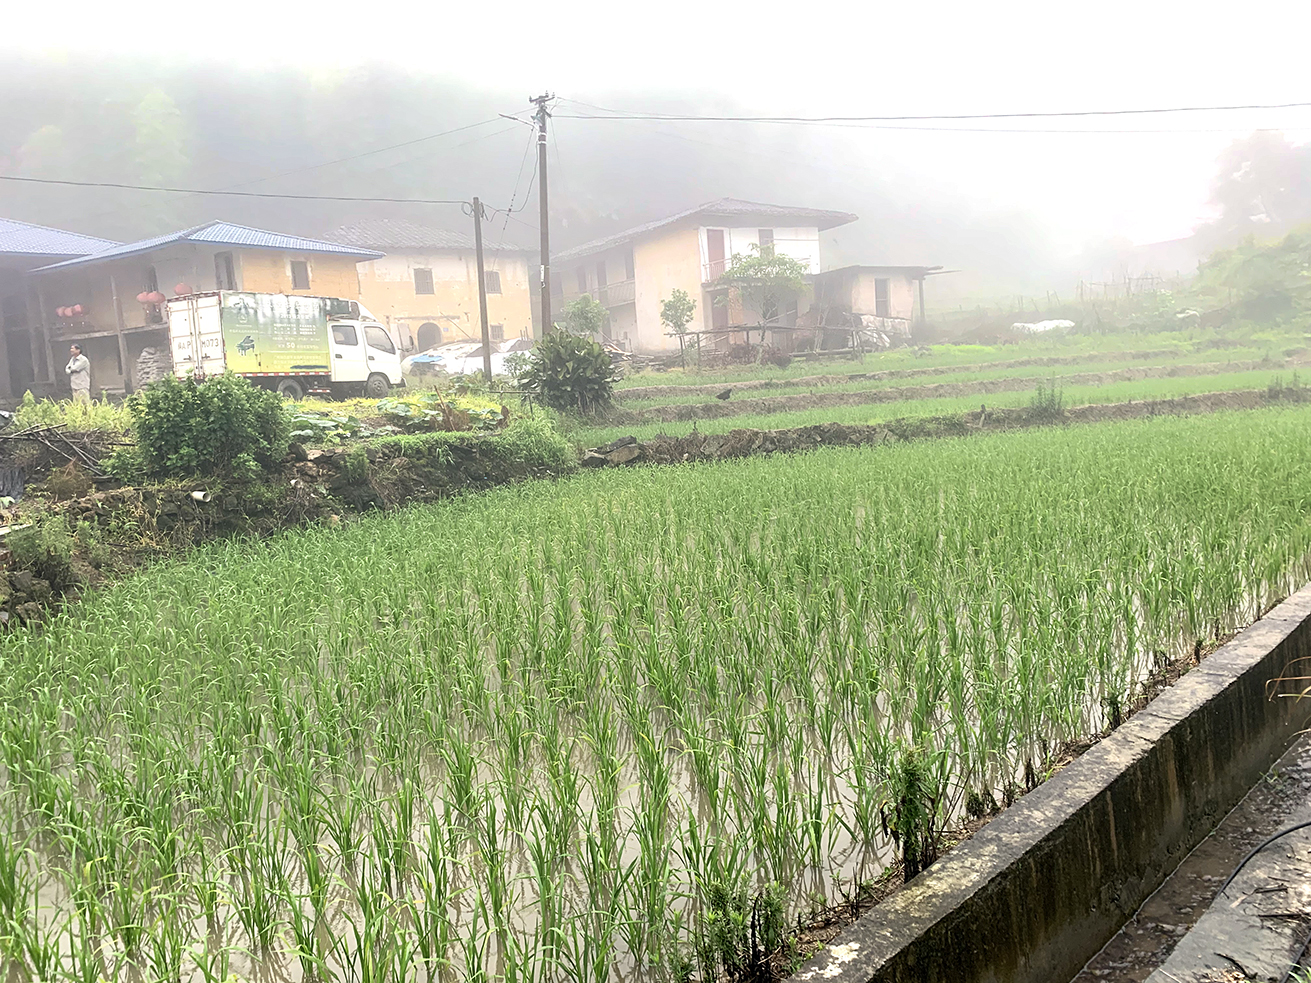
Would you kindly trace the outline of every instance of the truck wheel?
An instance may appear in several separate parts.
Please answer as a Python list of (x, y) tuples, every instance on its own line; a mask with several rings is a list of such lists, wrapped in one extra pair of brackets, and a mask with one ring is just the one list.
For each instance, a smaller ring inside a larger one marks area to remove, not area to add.
[(305, 390), (300, 380), (293, 378), (284, 378), (279, 381), (275, 390), (281, 395), (292, 400), (299, 400), (303, 398), (305, 394)]
[(369, 376), (364, 386), (364, 395), (367, 398), (378, 399), (385, 397), (388, 393), (390, 388), (390, 383), (386, 376), (376, 373)]

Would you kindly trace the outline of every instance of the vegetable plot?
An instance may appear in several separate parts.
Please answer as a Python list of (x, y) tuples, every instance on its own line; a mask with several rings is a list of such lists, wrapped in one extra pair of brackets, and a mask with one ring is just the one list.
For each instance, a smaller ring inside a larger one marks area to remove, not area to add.
[(1144, 421), (659, 470), (601, 471), (274, 539), (217, 546), (186, 562), (162, 565), (52, 621), (42, 633), (0, 637), (0, 959), (22, 978), (126, 979), (215, 980), (277, 968), (303, 980), (653, 980), (743, 974), (817, 894), (833, 900), (901, 856), (916, 867), (933, 859), (927, 828), (1039, 779), (1054, 749), (1116, 722), (1147, 672), (1202, 640), (1242, 624), (1306, 579), (1311, 542), (1311, 409), (1297, 408)]

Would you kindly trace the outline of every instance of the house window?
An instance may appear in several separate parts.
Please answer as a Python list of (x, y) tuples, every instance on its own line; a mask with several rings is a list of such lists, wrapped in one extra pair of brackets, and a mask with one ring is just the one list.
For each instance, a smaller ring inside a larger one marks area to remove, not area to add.
[(215, 268), (216, 288), (220, 290), (237, 290), (234, 261), (232, 252), (215, 253)]
[(577, 270), (576, 276), (578, 289), (580, 293), (587, 293), (587, 277), (585, 268), (579, 267)]
[(413, 275), (416, 295), (430, 295), (434, 294), (432, 270), (428, 268), (414, 268)]
[(772, 256), (774, 253), (774, 229), (758, 229), (759, 252), (761, 256)]
[(490, 339), (495, 342), (500, 342), (504, 340), (504, 329), (503, 324), (489, 324), (489, 331)]
[(501, 294), (501, 280), (499, 271), (491, 270), (486, 270), (484, 273), (485, 290), (487, 294)]
[(632, 250), (628, 250), (625, 254), (625, 278), (629, 280), (635, 279), (635, 269), (634, 256)]
[(886, 278), (875, 278), (875, 314), (879, 317), (890, 317), (890, 281)]
[(292, 260), (290, 264), (292, 280), (292, 286), (294, 290), (307, 290), (310, 286), (310, 278), (308, 261), (300, 260)]

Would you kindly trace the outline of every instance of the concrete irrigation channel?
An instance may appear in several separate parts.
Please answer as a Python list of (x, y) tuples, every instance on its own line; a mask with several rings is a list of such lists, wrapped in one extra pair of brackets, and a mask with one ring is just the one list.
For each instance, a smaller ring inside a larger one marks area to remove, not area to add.
[[(1311, 587), (1304, 587), (1202, 662), (1121, 727), (1002, 814), (887, 901), (852, 924), (796, 973), (794, 979), (857, 983), (931, 981), (963, 983), (1056, 983), (1073, 979), (1264, 776), (1311, 718), (1311, 704), (1299, 698), (1297, 660), (1311, 658)], [(1159, 975), (1152, 982), (1204, 977)], [(1118, 978), (1101, 972), (1095, 979)]]

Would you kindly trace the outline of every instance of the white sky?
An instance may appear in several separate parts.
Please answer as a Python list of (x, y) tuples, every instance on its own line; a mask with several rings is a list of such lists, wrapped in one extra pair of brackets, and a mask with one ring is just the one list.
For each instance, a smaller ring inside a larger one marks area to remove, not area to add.
[[(1045, 2), (986, 4), (949, 0), (928, 4), (713, 3), (666, 0), (656, 4), (409, 2), (379, 4), (234, 0), (203, 4), (69, 0), (57, 5), (10, 1), (0, 46), (79, 54), (98, 50), (258, 66), (277, 60), (324, 67), (348, 62), (383, 61), (527, 94), (547, 88), (564, 96), (635, 111), (653, 94), (729, 99), (753, 114), (862, 115), (1018, 112), (1311, 101), (1311, 2)], [(834, 169), (834, 189), (870, 174), (900, 179), (910, 195), (965, 197), (981, 210), (1035, 215), (1064, 249), (1113, 234), (1144, 242), (1183, 236), (1203, 217), (1216, 155), (1229, 140), (1259, 127), (1282, 128), (1299, 142), (1311, 138), (1311, 109), (1196, 114), (1087, 120), (960, 124), (1009, 128), (1101, 129), (1173, 132), (997, 134), (852, 129), (852, 157)], [(723, 127), (705, 132), (716, 141), (732, 140)]]

